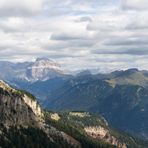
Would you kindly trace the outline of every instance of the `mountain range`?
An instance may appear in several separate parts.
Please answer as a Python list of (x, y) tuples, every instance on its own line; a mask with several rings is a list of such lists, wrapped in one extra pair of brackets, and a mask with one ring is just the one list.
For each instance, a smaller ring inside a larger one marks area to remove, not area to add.
[(42, 109), (38, 103), (35, 97), (29, 93), (24, 91), (15, 89), (7, 84), (3, 81), (0, 81), (0, 147), (5, 148), (13, 147), (20, 148), (18, 147), (29, 148), (27, 147), (34, 148), (36, 147), (41, 148), (102, 148), (116, 148), (114, 147), (123, 148), (145, 148), (148, 146), (148, 142), (134, 137), (119, 131), (115, 130), (109, 126), (107, 122), (103, 117), (94, 115), (88, 112), (82, 112), (78, 111), (72, 112), (50, 112)]
[[(148, 103), (148, 71), (144, 70), (139, 70), (135, 68), (126, 70), (116, 71), (109, 73), (104, 74), (100, 73), (96, 74), (92, 74), (88, 71), (81, 72), (76, 75), (68, 75), (63, 71), (58, 68), (54, 68), (54, 72), (51, 77), (50, 72), (53, 69), (49, 66), (46, 70), (46, 66), (44, 70), (37, 67), (38, 63), (46, 63), (47, 66), (50, 60), (45, 58), (41, 58), (30, 64), (35, 65), (35, 69), (39, 69), (34, 73), (37, 75), (33, 75), (33, 72), (30, 74), (22, 78), (19, 73), (14, 75), (13, 73), (7, 77), (8, 69), (6, 64), (5, 67), (6, 71), (3, 70), (0, 76), (10, 84), (17, 88), (26, 90), (36, 96), (42, 107), (48, 110), (59, 111), (76, 111), (74, 110), (84, 111), (100, 115), (100, 114), (108, 121), (110, 125), (120, 130), (125, 131), (131, 134), (136, 135), (143, 137), (147, 139), (148, 137), (148, 111), (147, 107)], [(20, 69), (15, 63), (16, 69)], [(22, 66), (27, 64), (21, 63), (21, 68)], [(49, 72), (44, 75), (45, 70)], [(29, 74), (26, 72), (28, 68), (25, 70), (25, 74)], [(34, 68), (31, 69), (32, 72)]]

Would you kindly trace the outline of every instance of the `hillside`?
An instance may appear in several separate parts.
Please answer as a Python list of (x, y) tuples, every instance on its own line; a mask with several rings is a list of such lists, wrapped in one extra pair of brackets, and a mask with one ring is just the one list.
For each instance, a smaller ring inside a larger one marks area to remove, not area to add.
[(35, 98), (30, 94), (26, 92), (14, 89), (3, 81), (0, 81), (0, 146), (4, 148), (13, 147), (22, 147), (26, 148), (30, 147), (35, 148), (33, 147), (46, 148), (50, 147), (57, 148), (71, 148), (69, 147), (76, 148), (91, 148), (108, 148), (117, 147), (122, 148), (131, 147), (144, 148), (147, 146), (147, 142), (140, 140), (136, 139), (125, 134), (117, 131), (109, 127), (108, 123), (103, 119), (105, 118), (95, 116), (87, 112), (67, 112), (61, 113), (44, 111), (37, 102)]
[[(125, 132), (120, 132), (110, 127), (107, 122), (103, 117), (94, 115), (87, 112), (74, 111), (72, 112), (59, 112), (61, 113), (54, 112), (50, 112), (46, 113), (46, 115), (48, 118), (48, 123), (50, 123), (52, 125), (56, 126), (56, 128), (64, 130), (64, 131), (72, 136), (76, 139), (80, 141), (82, 145), (82, 147), (89, 148), (93, 147), (97, 144), (97, 147), (101, 147), (106, 143), (110, 143), (114, 146), (112, 147), (125, 148), (139, 148), (141, 147), (146, 148), (147, 146), (147, 141), (140, 140), (129, 135), (124, 133)], [(100, 138), (102, 142), (97, 143)]]
[(147, 106), (148, 102), (148, 94), (147, 89), (141, 86), (135, 85), (117, 85), (113, 87), (111, 84), (103, 80), (97, 80), (92, 78), (86, 79), (81, 78), (81, 80), (76, 78), (67, 82), (61, 87), (52, 92), (53, 93), (48, 94), (48, 98), (45, 102), (44, 105), (46, 108), (50, 108), (54, 110), (83, 110), (88, 111), (93, 113), (102, 114), (109, 122), (109, 123), (115, 127), (128, 132), (146, 137), (148, 136), (148, 126), (147, 128), (148, 114)]

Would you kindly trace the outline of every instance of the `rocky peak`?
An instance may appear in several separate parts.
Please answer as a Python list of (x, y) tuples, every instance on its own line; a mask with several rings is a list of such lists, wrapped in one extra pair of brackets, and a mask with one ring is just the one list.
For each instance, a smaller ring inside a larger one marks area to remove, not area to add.
[(39, 81), (37, 80), (43, 81), (57, 77), (63, 75), (63, 72), (60, 65), (57, 63), (47, 58), (38, 58), (35, 62), (31, 63), (27, 68), (26, 75), (26, 79), (29, 81)]
[(41, 58), (37, 58), (36, 61), (36, 62), (39, 61), (51, 61), (49, 58), (45, 57), (39, 57)]
[(64, 70), (62, 70), (61, 65), (56, 62), (47, 58), (38, 58), (33, 62), (24, 62), (20, 63), (2, 62), (0, 60), (0, 69), (1, 67), (0, 79), (8, 81), (19, 80), (27, 81), (32, 82), (39, 81), (43, 81), (57, 77), (60, 77), (64, 75)]
[(61, 70), (60, 65), (54, 61), (47, 58), (37, 58), (35, 62), (32, 64), (31, 68), (40, 69), (46, 68), (53, 69)]

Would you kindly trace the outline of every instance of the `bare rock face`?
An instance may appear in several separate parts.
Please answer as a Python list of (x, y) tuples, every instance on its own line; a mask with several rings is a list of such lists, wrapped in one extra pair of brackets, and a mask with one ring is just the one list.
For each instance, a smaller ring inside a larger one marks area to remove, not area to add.
[(38, 117), (43, 117), (44, 116), (41, 108), (37, 102), (36, 100), (29, 99), (31, 98), (29, 97), (25, 94), (24, 93), (23, 99), (26, 104), (31, 108), (34, 114)]
[(118, 147), (119, 148), (127, 148), (126, 145), (127, 144), (121, 143), (114, 137), (115, 136), (110, 135), (109, 131), (106, 129), (100, 126), (96, 127), (85, 127), (84, 129), (87, 134), (91, 137), (95, 139), (102, 140), (105, 142), (106, 142)]
[(8, 126), (17, 125), (32, 125), (37, 124), (37, 122), (39, 119), (40, 121), (43, 116), (42, 110), (39, 105), (38, 105), (36, 100), (34, 100), (22, 92), (14, 89), (4, 82), (2, 81), (0, 81), (0, 123), (2, 123)]

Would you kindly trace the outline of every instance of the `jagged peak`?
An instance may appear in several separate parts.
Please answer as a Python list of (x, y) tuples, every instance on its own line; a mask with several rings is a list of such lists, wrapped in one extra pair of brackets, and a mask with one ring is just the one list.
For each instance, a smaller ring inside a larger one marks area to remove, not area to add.
[(32, 65), (33, 68), (52, 68), (50, 69), (54, 68), (52, 69), (56, 68), (54, 69), (60, 69), (61, 68), (60, 64), (55, 61), (50, 59), (46, 57), (40, 57), (42, 58), (37, 58), (33, 64)]
[(40, 59), (40, 57), (36, 59), (34, 63), (45, 63), (52, 64), (56, 65), (60, 67), (60, 64), (59, 64), (55, 61), (46, 57), (41, 57)]

